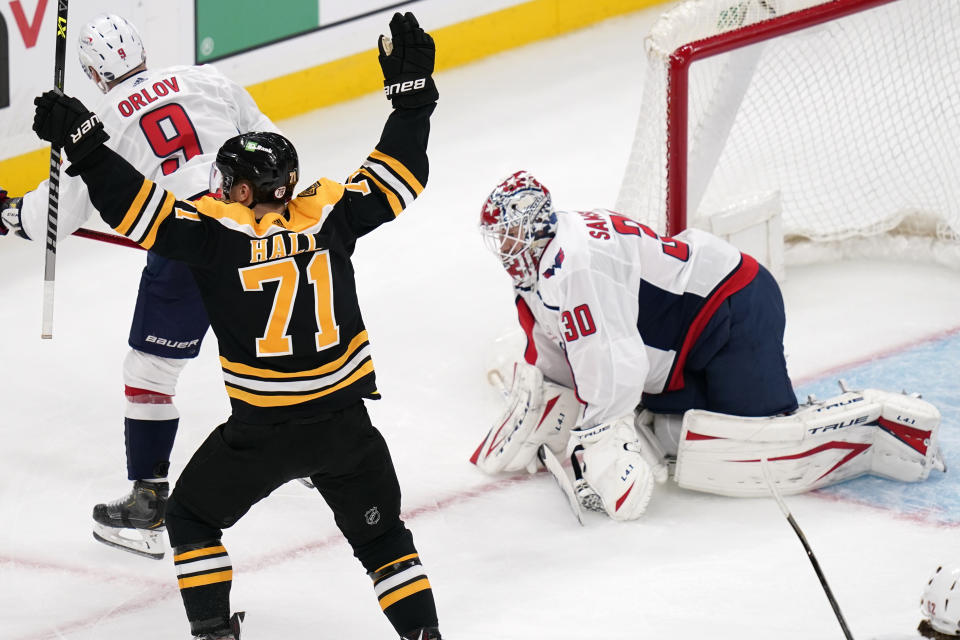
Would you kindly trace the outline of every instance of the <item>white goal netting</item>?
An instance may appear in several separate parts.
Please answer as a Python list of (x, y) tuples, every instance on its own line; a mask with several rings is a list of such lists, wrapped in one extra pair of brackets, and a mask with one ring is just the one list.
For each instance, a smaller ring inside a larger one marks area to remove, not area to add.
[(648, 58), (641, 113), (617, 208), (662, 232), (677, 232), (679, 226), (703, 226), (711, 215), (766, 193), (779, 192), (785, 240), (806, 239), (834, 253), (903, 253), (960, 267), (960, 0), (687, 0), (661, 16), (644, 42)]

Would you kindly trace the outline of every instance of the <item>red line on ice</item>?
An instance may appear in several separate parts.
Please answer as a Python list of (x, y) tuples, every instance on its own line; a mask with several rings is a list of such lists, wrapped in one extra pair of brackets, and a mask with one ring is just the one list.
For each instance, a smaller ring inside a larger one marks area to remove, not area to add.
[[(64, 637), (68, 634), (93, 628), (101, 621), (120, 614), (131, 614), (145, 610), (162, 601), (179, 595), (175, 580), (163, 581), (132, 575), (119, 574), (92, 567), (78, 566), (44, 560), (35, 560), (0, 554), (0, 566), (7, 565), (26, 570), (66, 572), (82, 578), (95, 580), (100, 582), (123, 581), (145, 589), (129, 595), (130, 600), (120, 605), (97, 610), (70, 621), (48, 623), (47, 630), (29, 633), (10, 640), (48, 640)], [(401, 515), (404, 520), (411, 520), (421, 516), (436, 513), (453, 506), (524, 483), (540, 474), (519, 473), (514, 475), (451, 493), (429, 503), (405, 511)], [(244, 562), (242, 569), (244, 574), (257, 572), (310, 553), (318, 552), (339, 543), (346, 544), (345, 539), (338, 533), (316, 541), (287, 549), (262, 555), (252, 561)]]

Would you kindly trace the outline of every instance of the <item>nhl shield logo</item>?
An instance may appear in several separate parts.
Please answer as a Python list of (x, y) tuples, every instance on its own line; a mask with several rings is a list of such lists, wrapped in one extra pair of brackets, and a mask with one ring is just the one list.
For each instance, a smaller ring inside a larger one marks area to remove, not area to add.
[(380, 520), (381, 516), (379, 511), (377, 507), (373, 507), (366, 511), (364, 515), (366, 523), (371, 526), (377, 524)]

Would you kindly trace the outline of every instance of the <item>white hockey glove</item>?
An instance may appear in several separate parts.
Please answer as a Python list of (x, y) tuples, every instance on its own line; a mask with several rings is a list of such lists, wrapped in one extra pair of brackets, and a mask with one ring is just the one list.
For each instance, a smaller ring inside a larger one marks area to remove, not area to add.
[[(576, 429), (571, 432), (572, 440), (578, 443), (574, 450), (582, 446), (582, 479), (596, 495), (604, 510), (612, 519), (620, 521), (635, 520), (643, 514), (652, 495), (655, 480), (653, 472), (647, 458), (654, 454), (647, 443), (639, 438), (634, 425), (634, 414), (610, 422), (584, 429)], [(581, 502), (588, 508), (598, 510), (591, 503), (591, 497), (580, 487)]]
[(20, 210), (22, 199), (21, 197), (11, 198), (7, 196), (6, 190), (0, 189), (0, 237), (11, 231), (24, 238), (28, 238), (25, 234), (22, 229)]
[(544, 380), (542, 374), (537, 367), (519, 362), (514, 364), (509, 389), (505, 390), (506, 408), (475, 451), (470, 460), (486, 473), (513, 472), (524, 469), (533, 474), (537, 469), (537, 449), (543, 443), (556, 453), (564, 453), (569, 436), (571, 427), (578, 422), (581, 407), (573, 390)]

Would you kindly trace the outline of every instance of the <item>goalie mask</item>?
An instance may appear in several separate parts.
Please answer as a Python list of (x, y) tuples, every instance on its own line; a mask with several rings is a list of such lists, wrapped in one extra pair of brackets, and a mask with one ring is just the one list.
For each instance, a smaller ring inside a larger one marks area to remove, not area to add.
[(550, 192), (527, 171), (518, 171), (501, 182), (486, 199), (481, 212), (480, 230), (487, 248), (497, 255), (518, 288), (530, 288), (536, 280), (539, 261), (544, 250), (556, 232), (557, 218), (552, 206)]
[(211, 168), (209, 192), (219, 199), (226, 200), (232, 186), (239, 180), (246, 180), (253, 186), (254, 200), (250, 206), (270, 202), (288, 202), (293, 196), (293, 190), (298, 180), (298, 155), (292, 143), (282, 135), (271, 132), (253, 132), (229, 138), (221, 147)]
[[(934, 631), (951, 636), (960, 635), (960, 591), (957, 587), (960, 580), (960, 564), (938, 566), (929, 580), (923, 592), (921, 602), (921, 612), (925, 620)], [(927, 626), (921, 623), (921, 627)]]
[(109, 89), (108, 84), (122, 77), (145, 62), (145, 52), (142, 40), (136, 28), (124, 18), (115, 14), (104, 14), (96, 17), (84, 26), (80, 33), (78, 47), (78, 57), (85, 74), (94, 81), (103, 93), (107, 93)]

